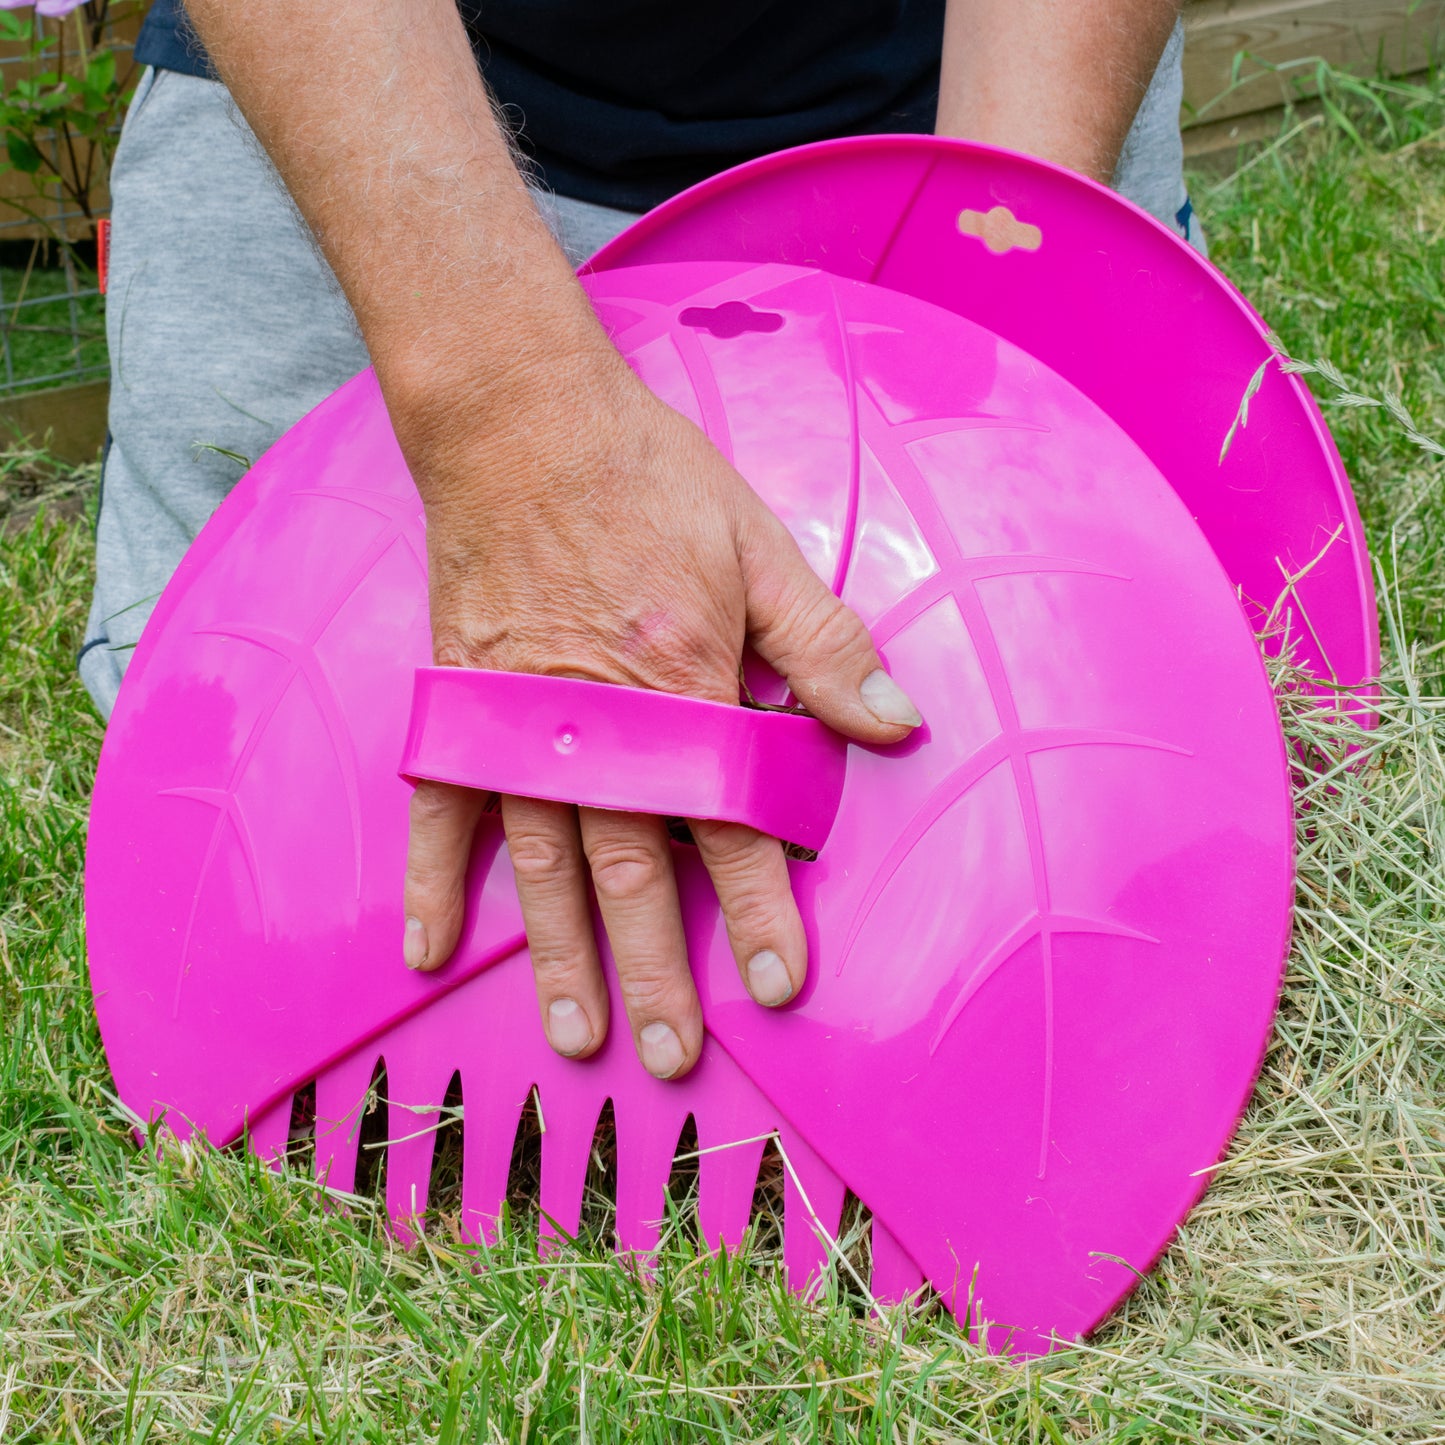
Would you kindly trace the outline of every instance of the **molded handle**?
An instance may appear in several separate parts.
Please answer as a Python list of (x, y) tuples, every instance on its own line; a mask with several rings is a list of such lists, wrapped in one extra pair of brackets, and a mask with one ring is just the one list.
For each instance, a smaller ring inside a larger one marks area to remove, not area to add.
[(846, 764), (846, 740), (815, 719), (588, 681), (449, 667), (430, 667), (415, 671), (411, 719), (399, 773), (412, 780), (426, 778), (480, 789), (617, 810), (739, 822), (792, 843), (816, 849), (826, 842), (840, 801)]

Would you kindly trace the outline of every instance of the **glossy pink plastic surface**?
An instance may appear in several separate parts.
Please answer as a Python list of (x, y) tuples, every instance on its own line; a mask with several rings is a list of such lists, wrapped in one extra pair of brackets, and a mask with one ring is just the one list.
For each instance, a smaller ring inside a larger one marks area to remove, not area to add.
[[(698, 260), (787, 262), (891, 287), (973, 319), (1047, 365), (1100, 405), (1143, 450), (1178, 492), (1246, 602), (1255, 625), (1292, 639), (1301, 664), (1346, 687), (1372, 686), (1379, 669), (1378, 617), (1364, 535), (1347, 477), (1321, 415), (1301, 377), (1280, 371), (1264, 324), (1230, 282), (1177, 235), (1105, 187), (1029, 156), (937, 137), (899, 135), (840, 139), (780, 152), (713, 177), (648, 213), (596, 255), (589, 269)], [(1223, 460), (1220, 454), (1252, 379), (1264, 367), (1259, 389)], [(999, 207), (1035, 233), (1012, 236)]]
[(739, 822), (813, 850), (825, 844), (836, 813), (846, 771), (843, 738), (814, 719), (572, 679), (434, 667), (416, 672), (411, 720), (400, 770), (404, 777), (430, 779), (485, 790), (616, 809)]
[[(996, 1347), (1033, 1353), (1088, 1330), (1134, 1285), (1198, 1195), (1249, 1094), (1271, 1023), (1290, 917), (1292, 834), (1284, 749), (1260, 655), (1229, 581), (1168, 480), (1103, 409), (1016, 346), (952, 312), (884, 288), (783, 264), (690, 263), (603, 272), (585, 282), (617, 345), (656, 393), (701, 425), (789, 526), (814, 568), (858, 611), (927, 724), (892, 750), (849, 746), (835, 816), (822, 768), (817, 817), (833, 816), (817, 859), (789, 865), (811, 946), (807, 986), (783, 1011), (761, 1009), (745, 995), (709, 882), (690, 847), (673, 850), (708, 1035), (699, 1067), (682, 1081), (656, 1082), (637, 1063), (614, 980), (610, 1039), (587, 1063), (560, 1060), (545, 1045), (500, 823), (484, 818), (475, 848), (466, 931), (452, 963), (431, 976), (403, 968), (401, 893), (409, 786), (400, 776), (416, 670), (430, 663), (423, 516), (373, 376), (365, 372), (300, 423), (243, 479), (188, 555), (142, 638), (105, 741), (94, 801), (88, 874), (88, 943), (101, 1027), (121, 1097), (138, 1113), (227, 1142), (245, 1127), (262, 1155), (284, 1145), (294, 1091), (315, 1079), (318, 1170), (341, 1188), (355, 1177), (357, 1112), (380, 1058), (394, 1102), (387, 1199), (399, 1221), (425, 1208), (436, 1108), (458, 1070), (465, 1109), (464, 1223), (479, 1234), (500, 1208), (519, 1111), (535, 1086), (544, 1119), (541, 1206), (564, 1230), (576, 1226), (594, 1125), (610, 1098), (618, 1128), (617, 1233), (623, 1248), (649, 1246), (683, 1122), (696, 1119), (703, 1233), (734, 1242), (747, 1221), (764, 1135), (776, 1128), (788, 1163), (784, 1251), (795, 1284), (815, 1276), (850, 1189), (873, 1211), (872, 1289), (892, 1300), (928, 1281)], [(517, 727), (477, 727), (459, 699), (481, 679), (431, 697), (454, 741), (471, 728), (478, 763)], [(552, 703), (538, 733), (570, 722), (584, 740), (605, 708), (562, 718)], [(525, 777), (547, 772), (541, 736)]]

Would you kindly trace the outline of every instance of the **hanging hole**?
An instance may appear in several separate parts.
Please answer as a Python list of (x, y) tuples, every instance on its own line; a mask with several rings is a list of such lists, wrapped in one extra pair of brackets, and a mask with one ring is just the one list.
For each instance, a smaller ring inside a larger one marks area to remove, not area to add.
[(756, 310), (744, 302), (733, 300), (712, 308), (688, 307), (679, 314), (679, 321), (683, 325), (696, 330), (703, 330), (720, 339), (729, 339), (747, 333), (774, 333), (784, 326), (784, 317), (779, 313)]
[(1000, 255), (1015, 249), (1030, 251), (1040, 249), (1042, 233), (1039, 227), (1019, 220), (1007, 206), (997, 205), (986, 212), (966, 208), (959, 213), (956, 226), (960, 233), (980, 239), (994, 254)]
[(389, 1110), (387, 1102), (387, 1075), (384, 1058), (378, 1060), (361, 1112), (359, 1127), (355, 1193), (372, 1198), (384, 1198), (386, 1164), (386, 1147), (389, 1136)]

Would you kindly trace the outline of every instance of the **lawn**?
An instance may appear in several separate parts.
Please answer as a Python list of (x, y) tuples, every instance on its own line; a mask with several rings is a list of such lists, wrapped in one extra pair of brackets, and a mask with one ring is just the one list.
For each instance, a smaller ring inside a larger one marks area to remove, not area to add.
[(88, 595), (94, 473), (51, 477), (29, 457), (0, 462), (0, 1259), (0, 1441), (723, 1441), (1445, 1441), (1445, 518), (1445, 276), (1445, 78), (1429, 86), (1336, 87), (1331, 106), (1231, 172), (1195, 176), (1193, 190), (1217, 259), (1271, 322), (1290, 354), (1307, 362), (1358, 490), (1378, 564), (1386, 658), (1380, 726), (1362, 746), (1279, 674), (1281, 709), (1300, 753), (1297, 917), (1281, 1013), (1252, 1104), (1227, 1161), (1157, 1271), (1088, 1343), (1022, 1368), (980, 1354), (934, 1309), (870, 1318), (843, 1279), (807, 1305), (784, 1290), (767, 1186), (751, 1246), (730, 1261), (700, 1258), (688, 1229), (684, 1190), (651, 1282), (610, 1260), (596, 1213), (582, 1242), (538, 1263), (526, 1203), (481, 1270), (456, 1238), (454, 1192), (418, 1250), (391, 1245), (368, 1198), (331, 1210), (302, 1168), (274, 1175), (240, 1152), (136, 1151), (113, 1097), (87, 993), (81, 902), (85, 811), (101, 731), (72, 672)]

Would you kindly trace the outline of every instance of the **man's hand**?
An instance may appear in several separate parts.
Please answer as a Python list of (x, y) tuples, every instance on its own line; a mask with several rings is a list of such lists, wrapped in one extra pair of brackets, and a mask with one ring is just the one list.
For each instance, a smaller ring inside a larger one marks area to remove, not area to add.
[[(591, 355), (541, 365), (526, 413), (509, 415), (503, 429), (466, 427), (446, 408), (433, 430), (402, 426), (403, 443), (428, 497), (433, 632), (439, 663), (579, 677), (737, 703), (739, 659), (745, 639), (782, 674), (811, 713), (850, 736), (878, 744), (900, 740), (920, 718), (883, 671), (863, 625), (814, 574), (786, 530), (695, 426), (652, 397), (600, 335)], [(608, 1026), (608, 1001), (591, 924), (589, 877), (610, 941), (638, 1054), (653, 1074), (668, 1078), (690, 1069), (702, 1045), (702, 1023), (687, 958), (666, 828), (660, 818), (506, 797), (503, 814), (548, 1039), (563, 1055), (585, 1056), (601, 1044)], [(780, 842), (742, 825), (692, 820), (693, 835), (716, 888), (738, 967), (754, 999), (770, 1006), (787, 1001), (803, 982), (807, 949)], [(406, 893), (406, 959), (413, 967), (436, 968), (450, 956), (463, 922), (465, 867), (481, 796), (442, 784), (422, 784), (414, 794)]]
[[(427, 510), (434, 645), (438, 662), (583, 677), (736, 703), (741, 649), (750, 640), (815, 715), (851, 736), (877, 743), (900, 740), (920, 719), (883, 670), (862, 625), (811, 572), (788, 533), (696, 428), (652, 397), (620, 360), (531, 202), (494, 117), (453, 0), (369, 0), (299, 5), (292, 0), (186, 0), (202, 39), (322, 247), (359, 320), (401, 445)], [(589, 874), (611, 942), (639, 1053), (653, 1074), (675, 1077), (696, 1062), (702, 1035), (662, 820), (509, 797), (502, 807), (549, 1040), (565, 1055), (596, 1049), (609, 1023), (586, 887)], [(693, 834), (714, 881), (743, 978), (760, 1003), (781, 1003), (799, 987), (806, 967), (804, 936), (779, 843), (735, 824), (696, 823)], [(443, 965), (462, 925), (464, 873), (481, 795), (427, 783), (415, 792), (406, 891), (405, 961), (419, 968)]]

